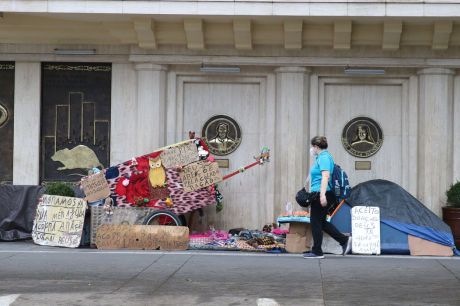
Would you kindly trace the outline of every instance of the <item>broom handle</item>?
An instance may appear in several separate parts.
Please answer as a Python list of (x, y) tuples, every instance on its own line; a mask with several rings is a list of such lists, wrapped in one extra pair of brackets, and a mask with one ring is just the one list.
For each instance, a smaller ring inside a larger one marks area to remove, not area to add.
[[(223, 181), (232, 177), (242, 172), (240, 168), (239, 170), (237, 170), (224, 176), (222, 180)], [(248, 165), (243, 168), (242, 169), (246, 170), (259, 164), (260, 164), (260, 161), (256, 161)]]

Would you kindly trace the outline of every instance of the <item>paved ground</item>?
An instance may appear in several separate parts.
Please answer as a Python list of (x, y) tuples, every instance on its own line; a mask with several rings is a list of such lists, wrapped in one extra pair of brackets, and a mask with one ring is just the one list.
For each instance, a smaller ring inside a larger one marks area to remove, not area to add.
[(69, 249), (38, 246), (28, 242), (0, 242), (0, 305), (190, 305), (392, 305), (460, 305), (460, 258), (424, 258), (405, 256), (328, 256), (324, 259), (305, 259), (293, 254), (274, 255), (237, 252), (170, 252), (148, 251), (103, 251), (91, 249)]

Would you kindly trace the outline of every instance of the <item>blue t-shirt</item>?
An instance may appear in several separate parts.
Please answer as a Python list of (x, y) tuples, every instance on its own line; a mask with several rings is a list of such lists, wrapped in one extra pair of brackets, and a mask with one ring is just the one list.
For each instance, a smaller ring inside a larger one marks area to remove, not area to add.
[[(331, 155), (327, 150), (323, 150), (316, 158), (315, 162), (310, 170), (310, 192), (320, 192), (322, 176), (321, 171), (329, 171), (330, 175), (330, 179), (331, 179), (334, 166), (334, 161)], [(330, 191), (330, 187), (328, 183), (326, 191)]]

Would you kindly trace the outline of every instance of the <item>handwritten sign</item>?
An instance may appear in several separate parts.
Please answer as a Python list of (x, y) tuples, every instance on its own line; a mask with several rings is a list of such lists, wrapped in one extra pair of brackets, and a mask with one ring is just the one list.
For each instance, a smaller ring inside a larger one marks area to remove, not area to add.
[(85, 178), (81, 183), (84, 192), (86, 196), (86, 200), (89, 202), (94, 202), (106, 198), (110, 195), (110, 189), (108, 184), (103, 173), (102, 172), (94, 174)]
[(185, 250), (188, 248), (189, 238), (189, 231), (188, 227), (178, 226), (146, 225), (125, 225), (103, 224), (98, 228), (96, 236), (96, 246), (100, 249), (121, 249), (170, 250)]
[(180, 175), (183, 183), (183, 187), (186, 192), (190, 192), (209, 186), (218, 182), (222, 181), (222, 176), (219, 170), (219, 165), (215, 162), (200, 161), (184, 167)]
[(360, 206), (356, 206), (351, 209), (352, 227), (352, 252), (356, 254), (380, 254), (380, 211), (379, 207)]
[(180, 167), (185, 166), (191, 163), (199, 160), (197, 148), (193, 141), (183, 145), (177, 146), (167, 149), (162, 152), (160, 157), (165, 168)]
[(75, 248), (79, 246), (84, 223), (84, 219), (86, 207), (86, 201), (78, 198), (48, 195), (44, 195), (38, 205), (32, 231), (32, 236), (34, 243), (41, 245), (66, 247)]

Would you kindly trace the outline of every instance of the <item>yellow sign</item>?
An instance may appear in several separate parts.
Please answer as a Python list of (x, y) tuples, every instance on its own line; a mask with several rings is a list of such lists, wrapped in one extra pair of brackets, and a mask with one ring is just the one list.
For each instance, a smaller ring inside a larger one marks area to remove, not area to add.
[(68, 247), (75, 248), (79, 246), (83, 228), (86, 207), (86, 203), (83, 199), (70, 197), (48, 195), (44, 195), (38, 205), (32, 231), (32, 236), (34, 243), (41, 245)]

